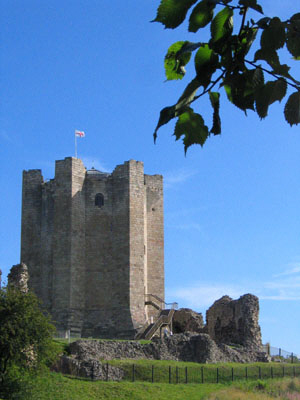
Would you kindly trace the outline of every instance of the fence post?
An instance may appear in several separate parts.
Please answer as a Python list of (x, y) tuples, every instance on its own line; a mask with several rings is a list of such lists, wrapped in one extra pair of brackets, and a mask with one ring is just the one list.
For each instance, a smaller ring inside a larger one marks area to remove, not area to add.
[(109, 366), (107, 361), (106, 366), (106, 381), (108, 381), (109, 370)]
[(271, 377), (273, 380), (273, 367), (271, 367)]
[(258, 369), (259, 367), (259, 379), (261, 379), (261, 367), (259, 365)]
[(202, 365), (201, 370), (201, 381), (203, 385), (204, 382), (204, 368)]
[(291, 363), (295, 362), (294, 361), (294, 356), (292, 351), (291, 356)]
[(231, 370), (232, 374), (230, 375), (233, 375), (231, 377), (233, 382), (234, 380), (234, 369), (232, 366), (232, 372)]
[(132, 367), (132, 380), (134, 383), (135, 379), (135, 364), (133, 364)]
[(171, 382), (171, 366), (169, 366), (169, 385)]
[(279, 357), (281, 357), (281, 348), (279, 348)]
[(245, 375), (246, 381), (248, 378), (248, 369), (249, 368), (245, 367)]
[(283, 365), (283, 378), (285, 375), (285, 369)]
[(188, 382), (188, 367), (185, 367), (185, 381), (187, 385)]
[(178, 384), (178, 368), (176, 365), (176, 384)]
[(152, 375), (151, 380), (152, 378), (152, 383), (154, 383), (154, 365), (152, 365)]
[(216, 371), (217, 373), (216, 379), (216, 383), (219, 383), (219, 369), (218, 366)]
[(296, 376), (295, 367), (294, 365), (293, 367), (293, 376), (295, 377)]

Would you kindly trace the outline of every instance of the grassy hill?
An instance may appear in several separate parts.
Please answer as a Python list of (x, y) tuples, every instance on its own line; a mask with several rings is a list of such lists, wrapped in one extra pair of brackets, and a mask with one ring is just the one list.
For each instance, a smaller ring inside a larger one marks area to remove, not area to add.
[(85, 380), (68, 377), (55, 373), (46, 373), (33, 380), (30, 385), (19, 399), (26, 400), (115, 400), (154, 400), (199, 400), (203, 399), (208, 400), (268, 400), (272, 399), (283, 400), (296, 400), (300, 399), (300, 378), (290, 378), (262, 381), (256, 381), (227, 384), (169, 384), (118, 382), (103, 382), (99, 381), (93, 382)]

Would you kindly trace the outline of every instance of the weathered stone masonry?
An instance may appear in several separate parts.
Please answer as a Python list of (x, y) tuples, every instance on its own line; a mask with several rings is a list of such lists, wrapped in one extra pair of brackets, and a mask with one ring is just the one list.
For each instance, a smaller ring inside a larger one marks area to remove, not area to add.
[(30, 170), (23, 173), (21, 261), (28, 266), (30, 279), (29, 286), (43, 302), (43, 306), (53, 315), (59, 333), (64, 334), (67, 330), (71, 330), (71, 334), (79, 336), (124, 337), (133, 337), (136, 330), (146, 322), (156, 311), (151, 305), (145, 305), (145, 294), (154, 294), (164, 300), (164, 243), (163, 220), (163, 183), (161, 175), (144, 175), (143, 163), (132, 160), (116, 167), (110, 175), (93, 169), (87, 171), (80, 159), (69, 157), (62, 160), (56, 161), (55, 178), (47, 182), (43, 180), (41, 170)]

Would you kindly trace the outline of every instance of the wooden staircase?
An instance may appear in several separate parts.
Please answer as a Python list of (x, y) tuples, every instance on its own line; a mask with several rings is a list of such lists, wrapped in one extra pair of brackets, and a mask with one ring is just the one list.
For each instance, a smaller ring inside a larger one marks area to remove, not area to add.
[[(178, 303), (166, 303), (161, 299), (157, 295), (147, 294), (145, 296), (145, 305), (151, 305), (156, 308), (159, 312), (157, 317), (155, 321), (151, 323), (147, 321), (145, 325), (141, 328), (137, 334), (136, 333), (135, 339), (143, 339), (150, 340), (159, 330), (161, 335), (161, 331), (164, 326), (168, 326), (170, 328), (172, 324), (172, 319), (175, 311), (178, 307)], [(166, 306), (171, 306), (170, 308), (166, 308)]]

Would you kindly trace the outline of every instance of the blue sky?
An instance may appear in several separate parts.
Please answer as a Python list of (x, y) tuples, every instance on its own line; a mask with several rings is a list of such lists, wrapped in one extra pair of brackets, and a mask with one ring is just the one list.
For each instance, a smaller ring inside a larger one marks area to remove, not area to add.
[[(203, 313), (216, 299), (226, 294), (236, 298), (245, 293), (255, 293), (260, 299), (260, 321), (264, 341), (270, 341), (272, 345), (300, 354), (299, 322), (300, 318), (300, 137), (299, 126), (291, 128), (284, 120), (281, 104), (272, 106), (267, 119), (262, 121), (252, 112), (247, 116), (221, 98), (222, 136), (210, 138), (203, 148), (192, 146), (185, 157), (182, 144), (173, 140), (173, 122), (161, 128), (155, 146), (152, 135), (161, 108), (175, 103), (193, 71), (193, 64), (189, 65), (186, 79), (180, 82), (164, 82), (163, 58), (169, 46), (179, 40), (199, 41), (199, 35), (186, 34), (186, 25), (177, 30), (164, 30), (161, 24), (148, 22), (155, 17), (158, 1), (105, 2), (89, 0), (38, 1), (4, 0), (1, 4), (1, 75), (0, 80), (2, 97), (0, 113), (1, 167), (1, 239), (0, 265), (5, 277), (11, 265), (19, 263), (22, 170), (41, 168), (45, 179), (54, 177), (54, 161), (74, 154), (74, 129), (85, 130), (86, 138), (78, 140), (78, 154), (87, 167), (93, 166), (109, 172), (118, 164), (130, 159), (144, 161), (146, 174), (164, 174), (165, 194), (165, 250), (166, 296), (168, 301), (177, 301), (181, 307), (190, 307)], [(278, 1), (261, 1), (267, 15), (280, 15), (283, 19), (299, 11), (296, 1)], [(211, 106), (205, 101), (195, 107), (211, 125)], [(293, 74), (299, 79), (299, 67), (293, 66)], [(287, 54), (286, 61), (295, 64)]]

